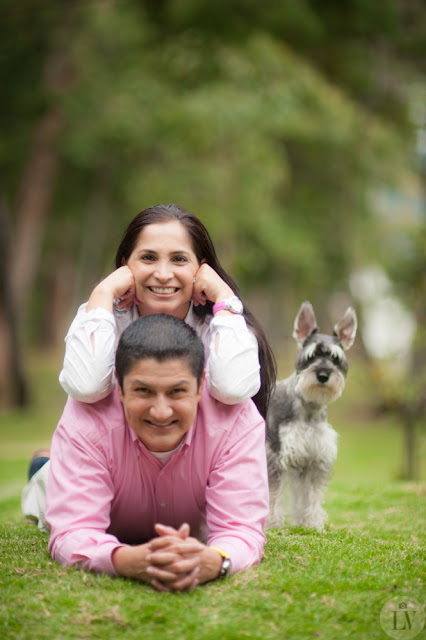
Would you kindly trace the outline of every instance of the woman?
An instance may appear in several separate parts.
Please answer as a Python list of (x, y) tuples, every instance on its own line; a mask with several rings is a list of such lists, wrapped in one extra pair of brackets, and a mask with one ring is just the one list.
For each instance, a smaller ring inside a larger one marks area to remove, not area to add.
[(271, 390), (275, 380), (275, 361), (263, 330), (250, 312), (239, 302), (237, 285), (219, 263), (212, 241), (205, 227), (197, 217), (175, 205), (159, 205), (145, 210), (136, 216), (126, 230), (116, 255), (116, 270), (96, 286), (87, 303), (81, 306), (66, 337), (66, 351), (60, 382), (66, 392), (76, 399), (86, 402), (95, 402), (107, 396), (115, 385), (114, 368), (115, 350), (122, 331), (141, 314), (166, 313), (183, 319), (197, 331), (205, 345), (207, 365), (207, 383), (212, 396), (227, 404), (234, 404), (252, 397), (262, 415), (265, 416)]

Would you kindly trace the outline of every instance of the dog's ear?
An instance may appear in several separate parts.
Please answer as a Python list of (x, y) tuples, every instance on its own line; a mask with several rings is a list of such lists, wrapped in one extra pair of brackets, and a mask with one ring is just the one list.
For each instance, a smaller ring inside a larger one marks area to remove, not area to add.
[(294, 325), (293, 336), (298, 343), (299, 347), (301, 347), (309, 336), (317, 329), (317, 323), (312, 305), (308, 301), (304, 301), (301, 306), (296, 317)]
[(335, 325), (334, 330), (335, 333), (344, 350), (348, 350), (352, 345), (354, 341), (357, 329), (357, 317), (355, 311), (351, 306), (346, 311), (342, 319), (339, 323)]

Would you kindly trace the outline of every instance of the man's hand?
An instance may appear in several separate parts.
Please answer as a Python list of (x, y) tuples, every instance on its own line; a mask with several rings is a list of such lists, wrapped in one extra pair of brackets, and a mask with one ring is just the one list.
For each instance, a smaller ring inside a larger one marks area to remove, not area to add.
[(182, 591), (192, 589), (198, 585), (218, 577), (222, 560), (220, 555), (217, 551), (206, 546), (194, 538), (189, 536), (189, 525), (183, 524), (178, 530), (158, 523), (155, 527), (159, 537), (152, 539), (149, 543), (135, 547), (120, 547), (114, 552), (113, 560), (117, 573), (124, 576), (134, 578), (150, 584), (160, 591)]
[(171, 527), (157, 524), (155, 528), (160, 538), (153, 539), (150, 543), (152, 551), (150, 555), (150, 560), (157, 570), (175, 573), (177, 579), (171, 580), (167, 575), (155, 572), (156, 576), (154, 586), (161, 591), (179, 591), (193, 588), (198, 585), (217, 578), (219, 575), (222, 562), (222, 557), (217, 551), (208, 547), (196, 539), (189, 536), (189, 526), (185, 524), (177, 531)]

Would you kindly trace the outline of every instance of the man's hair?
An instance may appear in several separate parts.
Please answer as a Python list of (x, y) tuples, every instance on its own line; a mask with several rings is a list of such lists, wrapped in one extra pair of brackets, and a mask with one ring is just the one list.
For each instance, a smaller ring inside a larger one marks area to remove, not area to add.
[(140, 317), (124, 330), (117, 348), (115, 362), (117, 379), (122, 390), (123, 388), (123, 380), (137, 361), (144, 359), (152, 359), (161, 362), (171, 359), (181, 359), (187, 361), (190, 370), (196, 379), (199, 388), (205, 364), (204, 345), (194, 329), (182, 320), (165, 314), (153, 314)]

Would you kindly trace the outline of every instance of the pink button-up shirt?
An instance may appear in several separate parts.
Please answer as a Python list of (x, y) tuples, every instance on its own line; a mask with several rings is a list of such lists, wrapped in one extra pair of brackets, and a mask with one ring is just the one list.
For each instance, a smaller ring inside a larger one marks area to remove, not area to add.
[(128, 424), (116, 388), (108, 397), (90, 406), (69, 398), (52, 440), (51, 463), (47, 492), (46, 520), (51, 530), (49, 549), (54, 560), (65, 566), (77, 564), (89, 570), (115, 575), (111, 554), (119, 546), (146, 542), (156, 535), (153, 527), (156, 522), (177, 527), (187, 521), (191, 528), (191, 534), (227, 552), (231, 556), (233, 572), (260, 562), (265, 540), (263, 530), (268, 511), (268, 486), (265, 450), (265, 424), (251, 400), (232, 406), (215, 401), (206, 390), (199, 404), (196, 420), (185, 436), (183, 444), (164, 465), (148, 451)]

